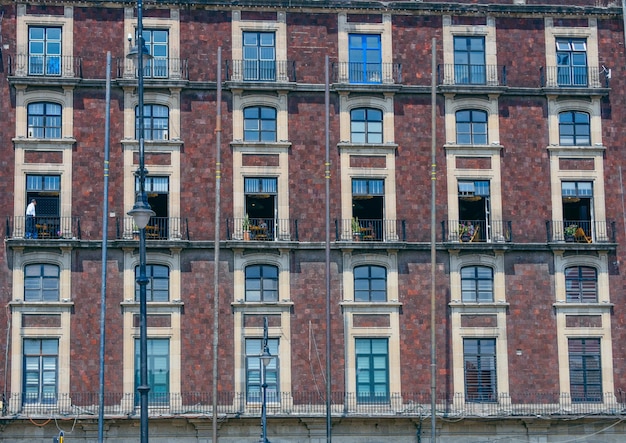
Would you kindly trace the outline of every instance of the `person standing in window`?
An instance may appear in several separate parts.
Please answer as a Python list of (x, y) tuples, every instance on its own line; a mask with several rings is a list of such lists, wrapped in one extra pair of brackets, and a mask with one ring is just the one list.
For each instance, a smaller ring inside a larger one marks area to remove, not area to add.
[(28, 205), (26, 211), (26, 238), (37, 238), (37, 234), (35, 218), (36, 214), (36, 200), (32, 199)]

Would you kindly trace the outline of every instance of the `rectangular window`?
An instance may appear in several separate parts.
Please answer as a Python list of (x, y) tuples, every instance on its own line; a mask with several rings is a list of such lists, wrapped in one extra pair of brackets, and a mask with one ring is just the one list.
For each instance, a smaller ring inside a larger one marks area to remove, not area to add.
[(362, 302), (383, 302), (387, 301), (387, 275), (386, 268), (379, 266), (365, 265), (367, 266), (359, 266), (354, 268), (354, 300)]
[(571, 338), (568, 340), (569, 360), (570, 384), (570, 394), (573, 402), (602, 402), (602, 397), (601, 356), (600, 349), (600, 339), (588, 338)]
[(28, 105), (28, 138), (55, 139), (59, 139), (62, 135), (62, 106), (56, 103), (44, 102), (35, 102)]
[(23, 344), (23, 372), (24, 380), (23, 395), (24, 403), (54, 403), (57, 401), (59, 348), (58, 339), (24, 339)]
[(349, 75), (350, 83), (382, 83), (382, 62), (381, 35), (377, 34), (349, 34)]
[[(148, 396), (149, 402), (156, 405), (165, 405), (169, 404), (169, 373), (170, 369), (169, 364), (170, 360), (169, 349), (169, 339), (147, 339), (147, 368), (148, 376), (147, 383), (150, 388)], [(135, 390), (140, 384), (140, 342), (138, 338), (135, 341)], [(139, 401), (139, 394), (135, 398)]]
[(383, 143), (383, 115), (381, 110), (369, 108), (359, 108), (351, 110), (351, 139), (352, 143)]
[(368, 403), (373, 402), (385, 402), (389, 400), (389, 363), (388, 342), (388, 338), (357, 338), (355, 342), (356, 375), (357, 397), (358, 402)]
[(493, 302), (494, 298), (493, 287), (494, 289), (493, 274), (493, 269), (488, 267), (480, 266), (469, 266), (461, 269), (461, 278), (462, 300), (465, 302)]
[(60, 27), (44, 27), (34, 26), (29, 28), (29, 75), (61, 76), (61, 62), (62, 46), (61, 42), (62, 30)]
[(497, 401), (496, 366), (496, 340), (492, 338), (472, 339), (467, 338), (463, 340), (464, 358), (465, 394), (466, 401), (471, 402), (493, 402)]
[(583, 266), (566, 268), (565, 272), (566, 292), (566, 299), (568, 303), (597, 303), (598, 299), (597, 295), (597, 273), (595, 268)]
[(485, 111), (477, 110), (463, 110), (456, 113), (456, 121), (457, 143), (469, 145), (471, 144), (478, 145), (483, 145), (487, 144), (487, 114)]
[(31, 264), (24, 267), (24, 301), (59, 301), (60, 275), (60, 271), (58, 266), (50, 264)]
[(454, 39), (454, 62), (455, 84), (486, 84), (485, 40), (483, 37), (456, 36)]
[(155, 78), (169, 78), (169, 73), (168, 64), (169, 60), (168, 45), (168, 30), (150, 29), (144, 29), (143, 34), (144, 42), (147, 49), (152, 58), (145, 62), (144, 71), (144, 77)]
[[(33, 198), (36, 199), (37, 204), (36, 208), (37, 222), (49, 222), (52, 224), (59, 222), (60, 208), (60, 175), (29, 175), (26, 176), (26, 199), (30, 202)], [(50, 219), (43, 219), (47, 217)]]
[(276, 81), (276, 59), (275, 36), (273, 32), (243, 32), (244, 81)]
[(264, 380), (267, 385), (267, 401), (276, 402), (280, 400), (278, 396), (279, 370), (278, 360), (279, 344), (279, 340), (275, 338), (269, 338), (267, 342), (269, 352), (272, 357), (268, 365), (263, 370), (262, 365), (261, 356), (263, 352), (263, 338), (247, 338), (245, 341), (246, 365), (246, 390), (248, 402), (262, 402), (262, 387)]
[[(165, 302), (169, 301), (169, 269), (167, 266), (159, 265), (146, 265), (146, 276), (149, 280), (146, 289), (146, 298), (148, 302)], [(139, 301), (140, 297), (139, 292), (139, 285), (135, 282), (135, 300)], [(136, 267), (135, 272), (136, 278), (139, 274), (139, 267)]]
[(587, 86), (588, 82), (587, 51), (586, 39), (577, 39), (561, 38), (556, 40), (557, 58), (557, 82), (559, 86)]
[(592, 182), (574, 182), (562, 181), (562, 187), (563, 221), (565, 234), (568, 235), (569, 231), (573, 230), (572, 235), (576, 235), (579, 227), (585, 235), (591, 237), (593, 228), (592, 220), (593, 198), (593, 186)]

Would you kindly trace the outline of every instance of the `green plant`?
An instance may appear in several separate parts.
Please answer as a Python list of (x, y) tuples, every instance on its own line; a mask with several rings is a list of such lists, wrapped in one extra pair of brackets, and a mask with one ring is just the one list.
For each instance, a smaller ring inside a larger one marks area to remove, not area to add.
[(470, 234), (469, 233), (469, 227), (467, 226), (463, 223), (459, 223), (458, 231), (458, 235), (461, 236)]
[(566, 237), (574, 236), (577, 229), (578, 229), (578, 225), (574, 224), (569, 225), (564, 228), (564, 233)]
[(242, 227), (243, 231), (249, 231), (250, 229), (250, 222), (248, 214), (245, 214), (245, 215), (242, 221)]
[(358, 217), (354, 217), (352, 220), (352, 231), (355, 235), (356, 234), (360, 233), (361, 229), (360, 223), (359, 222)]

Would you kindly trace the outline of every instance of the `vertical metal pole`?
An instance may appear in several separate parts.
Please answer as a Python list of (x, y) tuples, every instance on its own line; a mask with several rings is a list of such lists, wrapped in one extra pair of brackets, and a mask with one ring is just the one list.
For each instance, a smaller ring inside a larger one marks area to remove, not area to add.
[(216, 168), (215, 173), (216, 177), (215, 194), (215, 230), (214, 235), (215, 239), (214, 252), (214, 292), (213, 315), (213, 352), (212, 356), (213, 362), (212, 407), (212, 442), (216, 443), (218, 438), (217, 433), (217, 413), (218, 361), (219, 331), (219, 274), (220, 240), (221, 198), (221, 111), (222, 92), (221, 71), (221, 47), (219, 47), (217, 57), (217, 82), (216, 127)]
[(261, 443), (268, 443), (267, 436), (267, 387), (268, 387), (266, 379), (266, 362), (264, 357), (269, 356), (268, 341), (268, 321), (267, 317), (264, 317), (263, 322), (263, 339), (262, 348), (261, 369), (262, 404), (261, 422), (262, 428)]
[(330, 108), (329, 77), (329, 58), (327, 54), (325, 58), (325, 204), (325, 222), (326, 226), (325, 239), (325, 265), (326, 287), (326, 438), (327, 442), (332, 442), (331, 401), (332, 390), (331, 385), (331, 314), (330, 308), (331, 302), (330, 273), (330, 180), (331, 176), (330, 149), (330, 120), (329, 116)]
[(432, 40), (432, 60), (431, 83), (431, 317), (430, 321), (431, 325), (431, 443), (436, 442), (436, 369), (437, 365), (436, 356), (436, 243), (436, 232), (435, 228), (436, 218), (436, 45), (437, 41), (434, 37)]
[(105, 128), (104, 161), (104, 165), (103, 169), (104, 175), (103, 204), (102, 226), (103, 232), (101, 262), (102, 262), (101, 275), (101, 308), (100, 319), (99, 380), (99, 404), (98, 427), (98, 442), (103, 443), (104, 415), (104, 377), (105, 361), (106, 305), (106, 288), (107, 268), (108, 214), (109, 160), (110, 144), (110, 115), (111, 53), (107, 50), (106, 67), (106, 85)]

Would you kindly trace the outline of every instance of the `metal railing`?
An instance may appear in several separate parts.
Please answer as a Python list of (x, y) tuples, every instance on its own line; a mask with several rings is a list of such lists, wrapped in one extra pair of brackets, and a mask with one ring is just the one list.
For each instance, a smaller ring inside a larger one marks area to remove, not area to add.
[(225, 72), (227, 81), (249, 82), (297, 82), (295, 61), (257, 60), (226, 60), (226, 67)]
[(605, 71), (597, 67), (586, 66), (572, 67), (549, 66), (540, 68), (540, 79), (542, 87), (567, 88), (577, 87), (582, 88), (600, 88), (609, 86), (609, 79)]
[(226, 239), (231, 240), (258, 241), (291, 241), (293, 240), (298, 241), (298, 229), (297, 220), (266, 218), (237, 218), (226, 220)]
[[(180, 240), (182, 239), (189, 240), (189, 235), (187, 219), (179, 217), (151, 217), (146, 229), (146, 240)], [(129, 216), (116, 218), (116, 235), (117, 239), (135, 240), (139, 240), (139, 229), (135, 224), (133, 218)]]
[(374, 63), (352, 62), (334, 62), (332, 65), (332, 83), (355, 84), (402, 84), (402, 65), (399, 63)]
[(358, 242), (362, 241), (385, 242), (389, 242), (406, 241), (406, 224), (403, 220), (365, 219), (354, 218), (348, 219), (335, 220), (335, 237), (336, 241), (349, 241)]
[(58, 55), (54, 56), (17, 54), (14, 59), (11, 55), (7, 57), (9, 76), (26, 77), (30, 76), (45, 77), (82, 78), (82, 58), (80, 57)]
[(615, 222), (611, 221), (572, 220), (559, 221), (552, 220), (546, 222), (547, 242), (573, 242), (586, 244), (599, 243), (616, 243), (616, 235)]
[(25, 238), (41, 240), (50, 239), (81, 239), (81, 234), (80, 217), (72, 217), (39, 216), (31, 218), (24, 216), (7, 216), (5, 223), (5, 238)]
[[(552, 418), (586, 415), (605, 416), (623, 415), (626, 410), (625, 399), (612, 393), (598, 394), (589, 399), (573, 397), (568, 393), (548, 392), (526, 392), (518, 394), (499, 393), (491, 401), (481, 402), (468, 400), (463, 393), (436, 395), (436, 416), (466, 418), (517, 417), (548, 416)], [(330, 400), (332, 416), (360, 416), (367, 415), (377, 417), (418, 416), (431, 416), (430, 393), (386, 393), (365, 396), (359, 393), (333, 392)], [(90, 419), (99, 414), (99, 393), (75, 393), (51, 395), (39, 400), (24, 396), (20, 393), (11, 393), (4, 401), (0, 416), (13, 418), (42, 416), (47, 417), (68, 417)], [(160, 393), (149, 398), (149, 415), (157, 417), (212, 414), (212, 393), (202, 392), (184, 393)], [(322, 416), (327, 412), (324, 394), (317, 392), (301, 392), (283, 393), (267, 392), (267, 414), (273, 416)], [(216, 401), (218, 414), (257, 417), (261, 415), (261, 403), (257, 396), (250, 397), (244, 392), (220, 392)], [(131, 417), (139, 414), (137, 393), (108, 393), (104, 397), (104, 415), (110, 417)]]
[[(154, 57), (144, 63), (144, 79), (156, 79), (187, 80), (189, 79), (188, 59), (164, 57)], [(134, 61), (127, 58), (117, 58), (117, 78), (137, 78), (137, 69)]]
[(463, 242), (467, 243), (472, 242), (512, 242), (512, 225), (511, 221), (495, 220), (484, 220), (445, 220), (441, 222), (442, 232), (442, 238), (444, 242)]
[(506, 66), (492, 65), (468, 65), (446, 64), (437, 66), (438, 85), (445, 85), (468, 86), (507, 86)]

